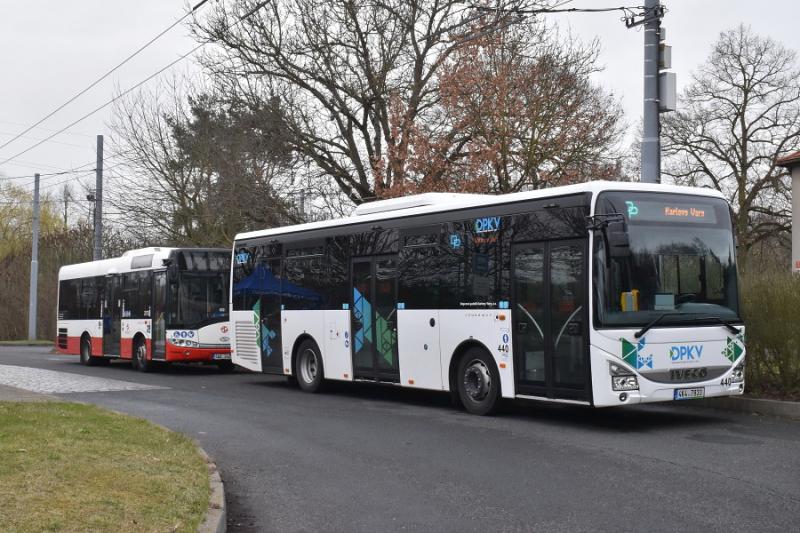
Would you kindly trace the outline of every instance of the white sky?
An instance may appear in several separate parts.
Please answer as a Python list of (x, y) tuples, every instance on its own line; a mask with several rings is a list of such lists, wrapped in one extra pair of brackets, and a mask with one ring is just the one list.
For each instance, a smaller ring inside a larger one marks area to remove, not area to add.
[[(0, 0), (0, 145), (57, 107), (185, 13), (185, 0), (74, 0), (69, 2), (36, 0)], [(796, 0), (663, 0), (668, 12), (662, 24), (667, 28), (667, 43), (673, 46), (673, 71), (677, 73), (679, 91), (686, 84), (693, 69), (705, 60), (720, 32), (743, 22), (750, 24), (757, 33), (771, 36), (788, 47), (800, 51), (800, 33)], [(578, 38), (588, 40), (599, 37), (603, 50), (600, 60), (605, 69), (596, 80), (621, 99), (628, 124), (634, 127), (641, 118), (643, 33), (625, 28), (619, 12), (601, 14), (557, 14), (547, 15)], [(125, 89), (143, 79), (195, 46), (183, 25), (175, 28), (105, 81), (23, 138), (0, 150), (1, 162), (110, 99), (117, 89)], [(52, 172), (84, 165), (95, 160), (95, 134), (109, 135), (110, 107), (75, 126), (67, 132), (0, 167), (0, 176), (17, 176)], [(642, 4), (642, 0), (575, 0), (563, 7), (610, 7)], [(57, 176), (42, 179), (43, 190), (62, 182), (70, 176)], [(191, 62), (185, 61), (179, 67), (184, 72), (193, 68)], [(13, 181), (25, 185), (32, 183), (32, 178)]]

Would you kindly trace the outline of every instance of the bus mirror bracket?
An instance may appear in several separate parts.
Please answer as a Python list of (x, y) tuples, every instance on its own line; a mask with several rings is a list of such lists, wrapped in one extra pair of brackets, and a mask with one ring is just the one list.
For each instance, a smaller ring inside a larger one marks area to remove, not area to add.
[(171, 259), (164, 259), (163, 262), (164, 266), (166, 266), (167, 278), (170, 284), (175, 284), (178, 282), (178, 264)]
[(613, 257), (626, 257), (630, 256), (630, 244), (629, 235), (624, 222), (610, 222), (607, 227), (605, 233), (610, 256)]
[(610, 257), (626, 257), (630, 256), (630, 243), (629, 236), (625, 222), (624, 214), (618, 213), (610, 213), (608, 214), (597, 214), (593, 216), (586, 217), (587, 229), (600, 232), (607, 249)]

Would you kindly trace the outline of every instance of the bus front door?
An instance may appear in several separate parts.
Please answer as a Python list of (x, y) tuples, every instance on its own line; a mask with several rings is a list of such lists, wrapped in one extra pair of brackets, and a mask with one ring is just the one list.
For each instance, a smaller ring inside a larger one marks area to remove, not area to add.
[(587, 320), (585, 286), (585, 242), (579, 239), (514, 245), (513, 275), (513, 341), (518, 393), (549, 398), (588, 400)]
[(274, 293), (275, 289), (280, 290), (282, 274), (280, 259), (270, 259), (265, 261), (259, 272), (261, 283), (266, 287), (273, 287), (272, 293), (260, 295), (256, 310), (259, 323), (259, 331), (257, 336), (261, 350), (262, 372), (283, 374), (283, 363), (281, 347), (281, 299)]
[(122, 296), (120, 284), (121, 278), (117, 275), (106, 276), (105, 285), (103, 312), (103, 355), (120, 355), (121, 315)]
[(352, 268), (352, 297), (351, 308), (353, 361), (354, 377), (389, 382), (399, 382), (399, 372), (397, 342), (397, 257), (377, 256), (353, 259)]
[(168, 284), (166, 270), (153, 272), (153, 287), (152, 294), (153, 302), (151, 315), (152, 321), (152, 335), (151, 342), (153, 359), (166, 359), (166, 334), (167, 290)]

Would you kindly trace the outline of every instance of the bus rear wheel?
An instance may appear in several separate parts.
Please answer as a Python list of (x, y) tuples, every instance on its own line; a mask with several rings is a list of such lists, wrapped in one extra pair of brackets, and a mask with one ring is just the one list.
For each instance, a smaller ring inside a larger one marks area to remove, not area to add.
[(459, 398), (464, 407), (469, 413), (479, 415), (487, 415), (493, 413), (499, 404), (500, 390), (499, 374), (491, 357), (485, 351), (478, 348), (471, 348), (464, 355), (459, 362), (457, 373), (457, 383)]
[(147, 348), (145, 342), (138, 340), (135, 346), (132, 362), (134, 367), (140, 371), (146, 373), (152, 371), (155, 363), (147, 358)]
[(311, 340), (309, 339), (302, 342), (298, 349), (295, 367), (295, 374), (299, 386), (303, 391), (314, 393), (319, 391), (324, 378), (324, 373), (321, 355), (318, 346)]

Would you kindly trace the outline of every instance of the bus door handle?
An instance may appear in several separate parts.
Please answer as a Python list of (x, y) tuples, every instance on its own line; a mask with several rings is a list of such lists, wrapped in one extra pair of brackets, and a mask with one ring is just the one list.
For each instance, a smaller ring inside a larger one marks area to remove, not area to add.
[(517, 329), (518, 333), (524, 333), (528, 330), (527, 329), (528, 324), (524, 322), (518, 322), (517, 325)]

